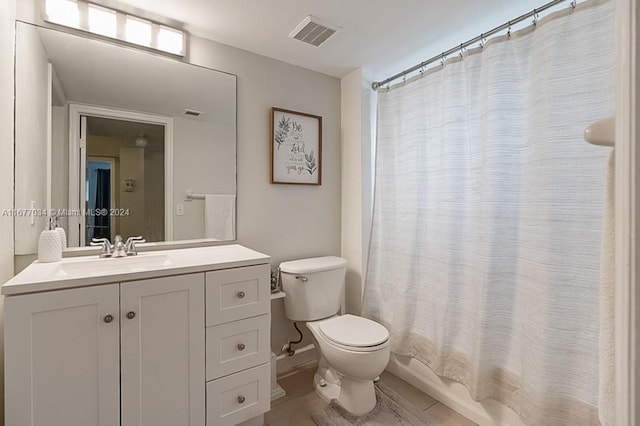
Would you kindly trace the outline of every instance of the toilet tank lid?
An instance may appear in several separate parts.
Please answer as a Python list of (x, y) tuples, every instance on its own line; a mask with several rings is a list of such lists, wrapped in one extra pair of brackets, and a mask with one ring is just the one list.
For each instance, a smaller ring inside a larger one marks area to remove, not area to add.
[(282, 272), (296, 274), (312, 273), (317, 272), (339, 269), (347, 266), (347, 260), (343, 258), (334, 256), (325, 256), (323, 257), (319, 257), (311, 258), (289, 261), (281, 263), (279, 267)]

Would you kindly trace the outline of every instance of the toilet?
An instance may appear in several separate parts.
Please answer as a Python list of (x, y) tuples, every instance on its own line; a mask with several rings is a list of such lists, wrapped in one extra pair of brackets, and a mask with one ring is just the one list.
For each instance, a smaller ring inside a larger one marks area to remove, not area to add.
[(282, 286), (286, 296), (284, 300), (285, 314), (291, 321), (305, 321), (314, 338), (320, 356), (318, 368), (314, 378), (316, 392), (327, 402), (336, 399), (343, 408), (354, 415), (363, 415), (372, 410), (376, 404), (374, 381), (384, 370), (389, 360), (390, 351), (388, 330), (382, 325), (374, 321), (350, 314), (339, 315), (344, 292), (347, 261), (341, 257), (327, 256), (284, 262), (280, 264)]

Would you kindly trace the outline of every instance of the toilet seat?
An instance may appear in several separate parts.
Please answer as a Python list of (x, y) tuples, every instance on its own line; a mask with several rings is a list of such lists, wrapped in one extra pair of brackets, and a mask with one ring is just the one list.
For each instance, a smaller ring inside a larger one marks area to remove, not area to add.
[(323, 337), (327, 339), (329, 343), (341, 348), (354, 351), (373, 351), (378, 350), (385, 346), (389, 339), (389, 334), (387, 329), (379, 323), (362, 317), (347, 314), (345, 315), (333, 317), (319, 322), (318, 328)]

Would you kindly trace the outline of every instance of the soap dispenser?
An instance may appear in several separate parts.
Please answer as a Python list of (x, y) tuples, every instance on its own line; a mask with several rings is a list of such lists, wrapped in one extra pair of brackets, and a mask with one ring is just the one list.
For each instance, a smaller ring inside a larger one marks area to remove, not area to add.
[(38, 260), (40, 263), (44, 263), (60, 261), (62, 256), (62, 246), (59, 232), (56, 230), (53, 218), (49, 218), (49, 222), (48, 229), (41, 232), (38, 243)]
[(63, 227), (60, 226), (58, 221), (59, 217), (54, 215), (55, 229), (58, 233), (60, 237), (61, 247), (63, 251), (67, 246), (67, 240), (66, 233)]

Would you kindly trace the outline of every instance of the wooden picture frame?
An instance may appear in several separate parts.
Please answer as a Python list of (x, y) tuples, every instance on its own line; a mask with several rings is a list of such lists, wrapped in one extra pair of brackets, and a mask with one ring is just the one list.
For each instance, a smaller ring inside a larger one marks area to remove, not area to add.
[(322, 117), (310, 114), (272, 107), (271, 112), (271, 131), (270, 135), (271, 167), (271, 184), (280, 184), (321, 185), (322, 157)]

